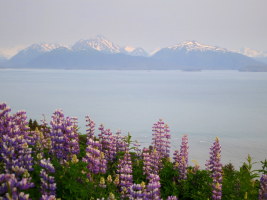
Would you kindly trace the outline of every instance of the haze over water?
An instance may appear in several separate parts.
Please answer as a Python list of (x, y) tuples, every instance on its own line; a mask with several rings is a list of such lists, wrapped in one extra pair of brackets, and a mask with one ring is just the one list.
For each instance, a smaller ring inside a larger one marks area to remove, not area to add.
[(123, 134), (129, 133), (144, 146), (148, 146), (151, 142), (152, 126), (161, 117), (170, 127), (172, 138), (172, 149), (179, 148), (182, 135), (187, 134), (189, 138), (189, 160), (197, 160), (204, 168), (204, 163), (209, 157), (209, 148), (217, 135), (220, 139), (222, 150), (222, 160), (224, 164), (231, 162), (236, 166), (240, 166), (248, 154), (252, 155), (253, 161), (259, 161), (267, 159), (267, 73), (259, 73), (228, 71), (210, 71), (194, 72), (172, 71), (103, 71), (61, 70), (0, 70), (0, 101), (8, 104), (13, 112), (25, 109), (29, 118), (40, 120), (43, 113), (49, 121), (54, 109), (62, 108), (66, 116), (76, 116), (79, 120), (80, 131), (85, 134), (85, 115), (90, 115), (98, 127), (102, 122), (106, 128), (110, 128), (114, 132), (121, 128)]

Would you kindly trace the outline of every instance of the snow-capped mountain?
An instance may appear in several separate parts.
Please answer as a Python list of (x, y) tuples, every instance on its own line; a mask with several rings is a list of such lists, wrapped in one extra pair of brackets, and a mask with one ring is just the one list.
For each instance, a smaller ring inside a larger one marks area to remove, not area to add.
[(75, 51), (86, 51), (95, 50), (102, 53), (117, 54), (119, 53), (134, 56), (148, 56), (147, 52), (142, 48), (137, 48), (129, 46), (124, 47), (120, 47), (120, 46), (112, 42), (103, 36), (101, 35), (99, 35), (95, 38), (86, 40), (81, 40), (77, 42), (72, 46), (72, 50)]
[(58, 48), (66, 47), (62, 45), (56, 44), (40, 43), (42, 44), (34, 44), (18, 52), (14, 57), (23, 55), (27, 56), (49, 52)]
[(122, 53), (133, 56), (140, 56), (147, 57), (148, 55), (148, 54), (144, 49), (139, 47), (140, 48), (136, 48), (129, 46), (127, 46), (121, 49), (121, 53)]
[(228, 50), (226, 49), (214, 46), (207, 45), (198, 43), (199, 42), (193, 41), (186, 41), (172, 46), (166, 47), (171, 50), (176, 50), (189, 52), (196, 51), (204, 52), (207, 51), (224, 52), (228, 52)]
[(247, 66), (258, 65), (259, 63), (253, 59), (235, 52), (219, 47), (202, 44), (195, 41), (188, 41), (164, 48), (155, 53), (152, 57), (157, 60), (164, 63), (167, 66), (172, 68), (177, 67), (185, 69), (194, 69), (192, 70), (199, 69), (230, 69), (239, 70), (243, 67)]
[(40, 44), (34, 44), (20, 51), (14, 56), (10, 59), (11, 66), (12, 65), (17, 65), (21, 66), (26, 64), (32, 60), (44, 54), (45, 53), (47, 53), (59, 48), (63, 48), (64, 46), (58, 44), (54, 44), (42, 43)]
[(101, 52), (108, 53), (112, 53), (112, 54), (116, 53), (120, 53), (120, 47), (104, 37), (105, 36), (98, 35), (95, 39), (83, 40), (81, 40), (77, 42), (72, 46), (72, 50), (76, 51), (91, 50), (93, 49), (94, 50)]
[(22, 51), (35, 51), (44, 52), (48, 52), (58, 48), (63, 47), (62, 45), (56, 44), (40, 43), (42, 44), (34, 44)]
[(39, 43), (41, 44), (35, 44), (31, 45), (28, 47), (20, 51), (19, 51), (17, 55), (22, 54), (26, 55), (39, 53), (43, 53), (51, 51), (58, 48), (65, 47), (65, 46), (57, 44)]

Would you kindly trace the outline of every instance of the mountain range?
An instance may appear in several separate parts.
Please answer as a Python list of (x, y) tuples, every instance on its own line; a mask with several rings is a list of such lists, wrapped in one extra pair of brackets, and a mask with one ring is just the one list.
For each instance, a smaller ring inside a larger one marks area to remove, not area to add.
[(0, 67), (11, 68), (42, 68), (65, 69), (142, 69), (151, 70), (155, 69), (166, 70), (174, 69), (185, 70), (229, 70), (252, 71), (267, 71), (267, 64), (238, 52), (230, 51), (226, 49), (202, 44), (195, 41), (189, 41), (180, 43), (175, 45), (160, 49), (150, 56), (143, 48), (135, 48), (128, 46), (122, 47), (99, 35), (96, 38), (87, 40), (81, 40), (69, 47), (63, 45), (51, 44), (34, 44), (20, 51), (14, 56), (7, 60), (0, 58)]

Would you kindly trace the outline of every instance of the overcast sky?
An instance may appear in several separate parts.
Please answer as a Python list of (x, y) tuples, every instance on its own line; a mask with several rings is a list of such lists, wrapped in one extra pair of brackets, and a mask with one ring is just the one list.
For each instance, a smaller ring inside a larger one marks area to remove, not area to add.
[(81, 39), (88, 39), (93, 37), (98, 34), (102, 34), (112, 41), (120, 45), (130, 45), (136, 47), (142, 47), (148, 51), (161, 47), (165, 47), (171, 45), (187, 40), (195, 40), (205, 44), (214, 45), (230, 49), (239, 49), (243, 47), (248, 47), (263, 51), (267, 51), (267, 0), (186, 0), (182, 1), (178, 0), (0, 0), (0, 50), (9, 53), (16, 48), (20, 48), (35, 43), (40, 43), (44, 42), (65, 44), (69, 45)]

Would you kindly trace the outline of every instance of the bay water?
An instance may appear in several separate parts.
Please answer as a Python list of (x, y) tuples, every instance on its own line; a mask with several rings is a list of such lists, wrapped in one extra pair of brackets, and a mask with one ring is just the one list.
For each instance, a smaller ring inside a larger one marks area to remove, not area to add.
[(85, 134), (85, 116), (89, 115), (95, 122), (98, 127), (101, 123), (114, 132), (120, 129), (125, 136), (129, 132), (134, 140), (138, 140), (143, 147), (151, 145), (152, 125), (161, 118), (169, 125), (172, 137), (171, 142), (172, 151), (180, 148), (181, 139), (182, 135), (187, 134), (189, 139), (189, 160), (197, 160), (203, 169), (207, 159), (209, 159), (209, 149), (216, 137), (219, 136), (222, 147), (222, 162), (226, 164), (231, 162), (237, 167), (241, 166), (249, 153), (255, 163), (267, 159), (267, 73), (261, 73), (230, 71), (206, 71), (196, 72), (174, 71), (129, 71), (57, 70), (9, 69), (0, 69), (0, 102), (6, 102), (14, 112), (18, 110), (26, 110), (29, 118), (36, 119), (39, 123), (43, 114), (49, 122), (55, 109), (62, 109), (66, 116), (77, 116), (79, 121), (80, 132)]

